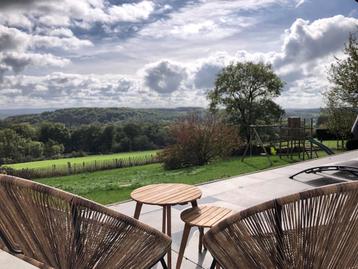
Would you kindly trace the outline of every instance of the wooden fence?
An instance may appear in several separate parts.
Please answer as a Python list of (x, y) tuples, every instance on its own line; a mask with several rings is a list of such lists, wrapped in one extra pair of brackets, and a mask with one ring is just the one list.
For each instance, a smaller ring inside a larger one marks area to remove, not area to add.
[(107, 160), (97, 160), (89, 162), (77, 163), (73, 163), (69, 162), (64, 165), (54, 165), (50, 167), (44, 168), (32, 168), (14, 169), (10, 167), (0, 167), (0, 173), (2, 173), (20, 177), (30, 179), (34, 179), (52, 177), (71, 175), (75, 174), (105, 170), (130, 167), (143, 165), (156, 163), (160, 162), (159, 158), (155, 155), (147, 155), (149, 156), (137, 157), (132, 157)]

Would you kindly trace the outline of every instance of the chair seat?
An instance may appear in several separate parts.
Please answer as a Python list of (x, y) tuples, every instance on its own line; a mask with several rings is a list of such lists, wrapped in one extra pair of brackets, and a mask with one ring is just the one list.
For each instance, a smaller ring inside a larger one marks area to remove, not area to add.
[(216, 206), (205, 205), (201, 206), (192, 208), (186, 210), (181, 213), (181, 219), (187, 224), (200, 227), (209, 228), (213, 226), (217, 223), (221, 221), (223, 219), (233, 214), (234, 210)]

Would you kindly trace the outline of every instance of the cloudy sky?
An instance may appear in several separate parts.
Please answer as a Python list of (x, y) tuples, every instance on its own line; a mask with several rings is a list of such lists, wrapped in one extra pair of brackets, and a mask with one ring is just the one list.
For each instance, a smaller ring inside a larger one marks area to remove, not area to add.
[(272, 64), (275, 71), (286, 83), (284, 91), (276, 101), (285, 108), (316, 107), (323, 105), (321, 93), (329, 86), (325, 75), (335, 56), (342, 57), (341, 52), (349, 33), (358, 30), (358, 3), (352, 0), (153, 0), (144, 1), (98, 0), (0, 0), (0, 108), (36, 108), (88, 106), (167, 107), (190, 106), (207, 106), (206, 92), (212, 88), (216, 75), (224, 65), (237, 61), (261, 61)]

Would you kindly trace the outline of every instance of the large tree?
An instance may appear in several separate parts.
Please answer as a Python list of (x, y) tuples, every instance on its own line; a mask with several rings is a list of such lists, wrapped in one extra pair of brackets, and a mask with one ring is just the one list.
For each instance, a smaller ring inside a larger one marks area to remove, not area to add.
[(284, 113), (280, 106), (273, 102), (272, 98), (280, 95), (284, 85), (283, 81), (274, 73), (270, 65), (261, 63), (256, 64), (251, 62), (239, 63), (234, 64), (231, 64), (223, 69), (218, 75), (215, 84), (215, 88), (208, 93), (208, 97), (210, 101), (210, 109), (214, 111), (221, 107), (225, 108), (230, 120), (240, 126), (240, 131), (242, 136), (249, 138), (249, 126), (253, 124), (262, 123), (268, 124), (279, 120)]
[(341, 59), (336, 58), (336, 62), (331, 65), (328, 78), (331, 83), (331, 86), (326, 94), (326, 101), (328, 116), (328, 126), (330, 130), (345, 139), (346, 135), (350, 133), (350, 128), (351, 128), (358, 111), (358, 41), (356, 35), (350, 34), (347, 44), (345, 46), (344, 51), (345, 57)]

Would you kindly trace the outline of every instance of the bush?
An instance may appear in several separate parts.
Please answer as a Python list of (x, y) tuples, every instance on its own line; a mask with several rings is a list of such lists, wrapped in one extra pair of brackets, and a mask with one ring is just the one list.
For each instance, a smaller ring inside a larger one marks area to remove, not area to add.
[(176, 122), (169, 127), (169, 134), (175, 142), (174, 144), (167, 147), (160, 153), (159, 157), (164, 164), (164, 169), (177, 169), (179, 168), (205, 164), (212, 160), (229, 156), (239, 144), (239, 138), (237, 130), (233, 127), (226, 125), (219, 119), (214, 116), (210, 115), (201, 118), (197, 115), (193, 115)]

